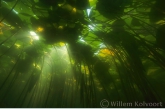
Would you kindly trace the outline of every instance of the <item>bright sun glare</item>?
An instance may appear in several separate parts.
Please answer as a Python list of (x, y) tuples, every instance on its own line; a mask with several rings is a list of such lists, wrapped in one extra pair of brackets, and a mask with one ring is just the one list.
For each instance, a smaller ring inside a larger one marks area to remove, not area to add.
[(32, 36), (33, 40), (39, 40), (39, 36), (35, 33), (36, 32), (30, 31), (30, 35)]

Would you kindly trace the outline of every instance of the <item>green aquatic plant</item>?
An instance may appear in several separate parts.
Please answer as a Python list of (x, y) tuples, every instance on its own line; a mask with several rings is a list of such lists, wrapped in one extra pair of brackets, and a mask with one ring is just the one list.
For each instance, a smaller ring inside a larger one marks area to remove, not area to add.
[[(131, 107), (158, 107), (164, 107), (165, 96), (164, 91), (164, 87), (165, 55), (164, 57), (165, 49), (163, 44), (164, 40), (164, 13), (163, 0), (80, 0), (82, 1), (74, 0), (1, 0), (0, 3), (0, 107), (44, 107), (48, 108), (61, 107), (104, 107), (101, 103), (102, 100), (110, 103), (106, 107), (130, 107), (117, 104), (119, 102), (132, 103)], [(144, 103), (156, 103), (159, 105), (134, 105), (135, 102)], [(117, 105), (112, 105), (113, 101)]]

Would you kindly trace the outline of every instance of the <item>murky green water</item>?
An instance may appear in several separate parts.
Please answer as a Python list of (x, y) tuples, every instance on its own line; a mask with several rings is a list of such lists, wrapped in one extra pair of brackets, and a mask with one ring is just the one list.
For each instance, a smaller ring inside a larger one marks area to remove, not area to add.
[(32, 107), (36, 108), (47, 107), (116, 107), (165, 107), (165, 88), (164, 84), (165, 70), (165, 48), (164, 44), (165, 40), (165, 15), (164, 0), (46, 0), (0, 0), (0, 107)]

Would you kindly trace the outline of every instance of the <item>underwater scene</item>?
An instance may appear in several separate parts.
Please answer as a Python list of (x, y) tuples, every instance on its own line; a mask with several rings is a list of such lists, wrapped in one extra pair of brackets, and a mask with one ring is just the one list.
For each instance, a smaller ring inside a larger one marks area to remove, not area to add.
[(165, 21), (165, 0), (0, 0), (0, 107), (9, 108), (91, 108), (112, 107), (116, 108), (131, 107), (139, 108), (142, 107), (147, 108), (154, 107), (158, 108), (165, 107)]

